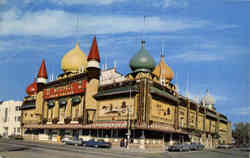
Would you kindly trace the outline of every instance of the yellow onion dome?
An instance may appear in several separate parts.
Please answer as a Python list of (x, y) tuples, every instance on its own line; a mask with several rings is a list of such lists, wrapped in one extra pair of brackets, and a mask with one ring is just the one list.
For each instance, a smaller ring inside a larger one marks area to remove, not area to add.
[(170, 81), (172, 81), (172, 80), (174, 77), (174, 73), (170, 67), (166, 64), (164, 60), (164, 56), (162, 56), (161, 59), (160, 63), (156, 66), (153, 72), (153, 74), (160, 78)]
[(78, 42), (77, 42), (75, 46), (76, 47), (72, 49), (67, 53), (66, 53), (62, 59), (61, 64), (61, 69), (65, 72), (77, 72), (81, 70), (85, 70), (87, 66), (87, 57), (84, 53), (80, 48)]

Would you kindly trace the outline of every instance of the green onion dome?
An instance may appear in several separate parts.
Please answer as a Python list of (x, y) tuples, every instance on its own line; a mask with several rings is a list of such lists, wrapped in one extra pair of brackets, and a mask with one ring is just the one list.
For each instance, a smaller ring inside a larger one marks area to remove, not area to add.
[(133, 72), (152, 72), (154, 69), (156, 65), (156, 64), (153, 58), (149, 53), (144, 47), (145, 42), (146, 41), (142, 40), (142, 46), (141, 48), (137, 53), (130, 61), (130, 67)]

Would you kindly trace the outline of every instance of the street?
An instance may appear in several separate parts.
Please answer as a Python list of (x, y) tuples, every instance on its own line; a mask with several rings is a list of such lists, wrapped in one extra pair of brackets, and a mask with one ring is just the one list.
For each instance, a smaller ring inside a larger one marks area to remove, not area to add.
[(179, 152), (172, 152), (152, 153), (137, 151), (139, 152), (132, 152), (126, 149), (119, 149), (121, 148), (113, 149), (115, 148), (109, 149), (97, 149), (93, 148), (79, 147), (64, 145), (49, 144), (41, 143), (33, 143), (22, 141), (0, 141), (0, 157), (13, 158), (42, 158), (46, 157), (55, 158), (67, 158), (71, 157), (78, 158), (130, 158), (134, 157), (139, 158), (248, 158), (248, 152), (244, 151), (240, 151), (239, 149), (225, 149), (205, 151)]

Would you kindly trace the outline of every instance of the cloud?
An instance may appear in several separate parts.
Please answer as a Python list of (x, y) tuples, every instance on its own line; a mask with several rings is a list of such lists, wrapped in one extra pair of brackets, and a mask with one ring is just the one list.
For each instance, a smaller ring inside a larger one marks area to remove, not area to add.
[(113, 3), (119, 3), (127, 0), (51, 0), (51, 2), (58, 4), (73, 5), (109, 5)]
[(0, 0), (0, 5), (6, 4), (7, 2), (7, 0)]
[(250, 106), (245, 106), (247, 107), (241, 107), (235, 108), (230, 110), (230, 114), (237, 115), (249, 115), (250, 113)]
[(218, 40), (217, 41), (213, 40), (204, 40), (202, 37), (198, 40), (202, 42), (197, 43), (193, 42), (195, 44), (192, 44), (192, 43), (182, 47), (181, 50), (174, 55), (168, 57), (168, 59), (177, 62), (181, 61), (182, 62), (209, 62), (220, 61), (228, 59), (237, 56), (249, 54), (249, 50), (246, 46), (242, 45), (236, 45), (230, 41), (226, 41), (222, 42)]
[(169, 6), (180, 7), (187, 7), (188, 5), (187, 1), (185, 0), (163, 0), (163, 7), (166, 8), (171, 7)]
[(162, 1), (157, 1), (153, 3), (153, 6), (158, 7), (167, 8), (171, 7), (178, 8), (183, 8), (188, 6), (188, 1), (186, 0), (160, 0)]
[(120, 3), (128, 0), (23, 0), (24, 4), (28, 5), (32, 3), (41, 3), (45, 2), (57, 5), (65, 5), (69, 6), (80, 5), (88, 5), (101, 6), (110, 5), (116, 3)]
[(206, 52), (200, 51), (189, 51), (191, 52), (187, 52), (168, 57), (169, 60), (181, 61), (190, 62), (208, 62), (215, 61), (224, 60), (224, 56), (219, 55)]
[[(207, 26), (210, 22), (203, 20), (181, 19), (168, 19), (168, 20), (156, 16), (152, 17), (148, 17), (148, 21), (149, 21), (145, 27), (145, 29), (143, 25), (143, 18), (135, 16), (109, 15), (102, 15), (96, 16), (84, 14), (79, 15), (79, 34), (83, 35), (90, 34), (108, 34), (115, 33), (138, 32), (142, 32), (143, 28), (146, 32), (174, 32), (189, 29), (195, 29)], [(26, 12), (22, 14), (18, 14), (18, 9), (12, 9), (2, 14), (2, 19), (0, 35), (34, 35), (45, 36), (62, 37), (74, 35), (76, 34), (76, 21), (77, 15), (67, 12), (60, 10), (47, 10), (35, 12)]]

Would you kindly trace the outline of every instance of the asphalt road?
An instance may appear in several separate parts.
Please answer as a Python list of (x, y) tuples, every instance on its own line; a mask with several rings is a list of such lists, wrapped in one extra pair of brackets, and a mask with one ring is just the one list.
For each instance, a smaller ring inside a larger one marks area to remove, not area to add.
[(172, 152), (154, 153), (138, 152), (131, 152), (125, 149), (100, 149), (80, 147), (71, 146), (40, 143), (35, 143), (19, 141), (0, 141), (0, 157), (4, 156), (8, 158), (72, 158), (130, 158), (248, 158), (248, 152), (244, 151), (241, 151), (237, 149), (217, 150), (206, 151), (184, 152)]

